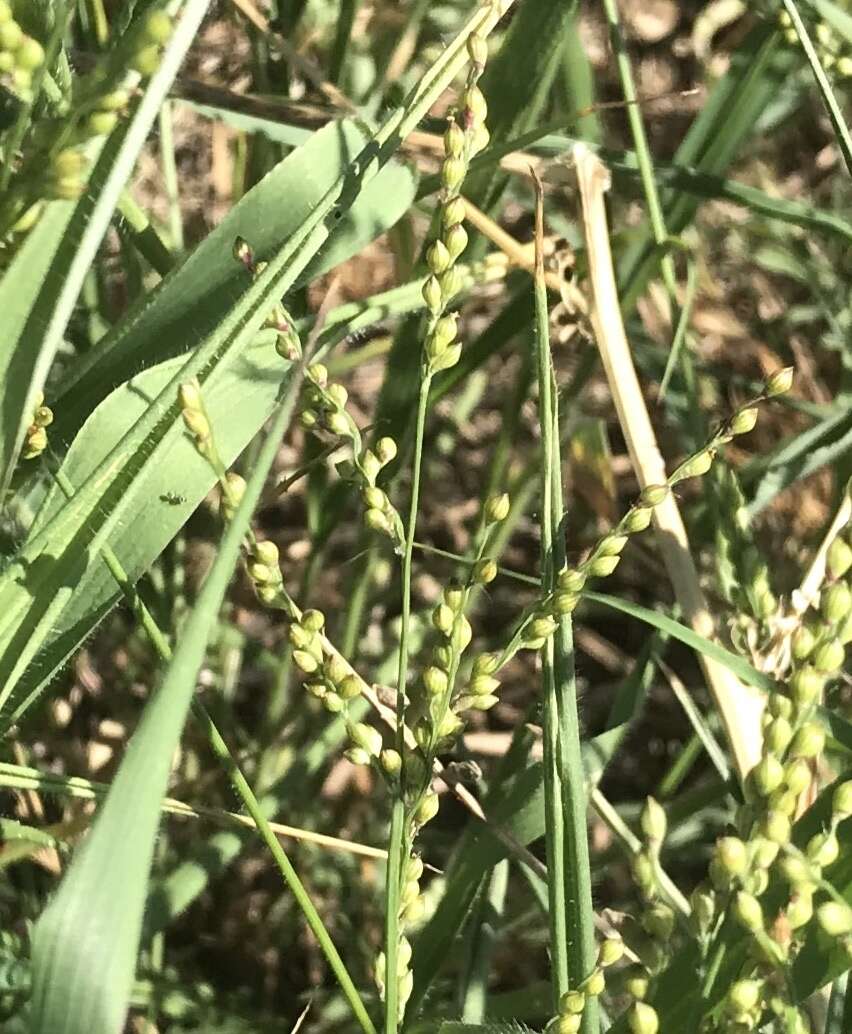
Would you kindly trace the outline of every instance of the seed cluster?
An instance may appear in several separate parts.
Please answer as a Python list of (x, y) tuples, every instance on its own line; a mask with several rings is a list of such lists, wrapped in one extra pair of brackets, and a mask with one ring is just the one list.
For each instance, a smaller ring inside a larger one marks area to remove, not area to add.
[(24, 446), (22, 454), (24, 459), (33, 459), (41, 455), (47, 447), (48, 442), (47, 427), (52, 423), (54, 415), (51, 409), (44, 405), (44, 395), (40, 392), (37, 397), (36, 404), (32, 416), (32, 420), (26, 431)]
[(401, 517), (386, 494), (377, 484), (377, 479), (383, 468), (397, 456), (397, 445), (393, 438), (385, 436), (377, 440), (373, 448), (364, 446), (358, 426), (346, 408), (348, 393), (342, 384), (329, 382), (328, 369), (322, 363), (315, 363), (307, 368), (300, 417), (301, 424), (310, 431), (321, 430), (346, 443), (351, 451), (351, 460), (344, 470), (358, 486), (364, 506), (364, 523), (368, 528), (389, 538), (397, 551), (401, 550), (404, 538), (404, 531)]
[(44, 49), (39, 41), (26, 34), (20, 24), (15, 20), (12, 8), (7, 0), (0, 0), (0, 81), (14, 91), (24, 100), (30, 99), (30, 90), (34, 73), (43, 65), (45, 57)]
[(465, 205), (460, 192), (471, 159), (487, 145), (489, 137), (485, 123), (487, 104), (477, 84), (484, 70), (488, 51), (486, 38), (475, 32), (468, 39), (469, 70), (467, 84), (461, 96), (460, 111), (451, 115), (444, 137), (445, 155), (441, 170), (442, 198), (439, 235), (428, 248), (426, 256), (430, 273), (421, 289), (430, 316), (425, 348), (424, 367), (428, 376), (450, 368), (458, 362), (462, 345), (457, 341), (458, 321), (456, 314), (447, 312), (447, 307), (461, 286), (456, 263), (467, 246), (468, 236), (464, 227)]
[[(808, 1031), (806, 1020), (788, 994), (787, 971), (802, 947), (809, 928), (816, 922), (852, 958), (852, 911), (822, 874), (839, 858), (838, 824), (849, 816), (852, 808), (852, 783), (844, 783), (834, 792), (832, 813), (828, 825), (809, 840), (803, 852), (792, 845), (792, 822), (808, 807), (816, 785), (816, 769), (825, 744), (825, 733), (815, 714), (829, 680), (839, 674), (845, 660), (845, 644), (852, 640), (852, 591), (846, 579), (852, 565), (852, 549), (844, 536), (839, 536), (828, 550), (827, 580), (816, 612), (793, 633), (790, 649), (792, 664), (784, 685), (770, 696), (764, 722), (763, 754), (746, 783), (747, 800), (738, 813), (738, 834), (719, 839), (710, 872), (714, 887), (701, 889), (707, 900), (706, 925), (708, 933), (728, 908), (753, 940), (755, 951), (747, 976), (729, 989), (725, 1016), (744, 1030), (755, 1029), (766, 1010), (788, 1020), (788, 1029)], [(768, 917), (760, 900), (776, 873), (789, 887), (784, 906)], [(830, 897), (817, 907), (813, 899), (820, 892)]]
[[(0, 237), (8, 243), (31, 229), (38, 220), (47, 201), (59, 199), (74, 200), (82, 194), (90, 161), (86, 146), (90, 141), (110, 134), (129, 104), (131, 75), (151, 76), (159, 65), (163, 49), (172, 33), (172, 20), (164, 10), (154, 10), (131, 25), (126, 34), (103, 55), (89, 74), (74, 78), (69, 94), (45, 107), (32, 109), (40, 115), (29, 124), (30, 139), (22, 149), (29, 159), (14, 171), (0, 206)], [(29, 100), (34, 73), (43, 65), (45, 55), (41, 43), (25, 35), (13, 18), (7, 0), (0, 0), (0, 75), (12, 78), (12, 84), (24, 100)]]
[[(786, 1031), (809, 1032), (807, 1019), (792, 997), (789, 973), (810, 929), (816, 925), (852, 958), (852, 910), (824, 874), (840, 856), (837, 826), (852, 814), (852, 782), (843, 783), (834, 790), (830, 818), (800, 851), (792, 842), (793, 822), (806, 811), (815, 796), (819, 763), (825, 744), (825, 733), (816, 713), (831, 679), (839, 674), (845, 662), (845, 647), (852, 639), (852, 549), (848, 525), (827, 551), (826, 578), (817, 606), (792, 633), (785, 652), (788, 667), (769, 697), (764, 719), (762, 756), (745, 781), (745, 802), (737, 812), (736, 829), (718, 840), (709, 869), (709, 879), (692, 892), (690, 924), (706, 967), (710, 965), (724, 921), (730, 915), (748, 935), (751, 950), (738, 978), (728, 989), (722, 1008), (705, 1018), (701, 1031), (756, 1031), (768, 1013), (784, 1021)], [(634, 860), (633, 875), (648, 905), (641, 924), (657, 945), (641, 955), (646, 972), (628, 982), (628, 989), (639, 1001), (646, 996), (649, 984), (671, 957), (676, 914), (661, 898), (658, 857), (666, 826), (663, 808), (649, 798), (641, 816), (646, 845)], [(790, 385), (784, 370), (766, 386), (766, 396)], [(641, 1019), (634, 1009), (637, 1030), (656, 1030), (655, 1020), (644, 1010)], [(730, 431), (754, 422), (735, 418), (726, 425)], [(787, 891), (777, 908), (778, 887)]]
[[(833, 74), (837, 79), (847, 79), (852, 77), (852, 48), (847, 40), (828, 21), (818, 18), (808, 19), (812, 21), (812, 32), (814, 45), (824, 70)], [(799, 47), (798, 34), (787, 11), (781, 8), (777, 16), (787, 43)], [(804, 5), (801, 10), (803, 17), (808, 17), (810, 13)]]
[[(624, 953), (624, 942), (616, 935), (606, 937), (599, 946), (597, 964), (590, 974), (584, 979), (576, 989), (571, 989), (562, 995), (559, 1004), (559, 1013), (550, 1023), (546, 1029), (546, 1034), (576, 1034), (581, 1028), (584, 1010), (589, 999), (600, 996), (606, 988), (606, 978), (605, 971), (620, 960)], [(643, 1027), (640, 1034), (656, 1034), (656, 1027), (651, 1028)]]

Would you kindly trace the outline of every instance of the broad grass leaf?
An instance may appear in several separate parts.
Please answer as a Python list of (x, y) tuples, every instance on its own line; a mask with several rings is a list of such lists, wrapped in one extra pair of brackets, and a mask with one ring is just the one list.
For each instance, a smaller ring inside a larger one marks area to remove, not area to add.
[[(349, 123), (328, 126), (266, 178), (180, 269), (165, 280), (153, 299), (132, 315), (105, 344), (98, 362), (87, 364), (60, 404), (57, 433), (69, 435), (109, 384), (160, 353), (183, 352), (198, 339), (189, 335), (215, 318), (208, 340), (216, 340), (220, 323), (240, 310), (239, 289), (245, 294), (249, 275), (231, 256), (233, 239), (238, 233), (259, 242), (258, 254), (268, 258), (284, 247), (363, 142), (363, 134)], [(135, 457), (125, 446), (171, 378), (179, 378), (183, 357), (133, 377), (97, 410), (75, 440), (64, 468), (74, 486), (81, 487), (115, 449), (124, 451), (129, 466), (137, 467), (114, 506), (133, 518), (108, 513), (115, 521), (106, 538), (131, 577), (138, 578), (156, 558), (211, 487), (213, 478), (186, 441), (180, 425), (159, 428)], [(15, 698), (3, 698), (1, 729), (18, 720), (35, 699), (48, 678), (118, 599), (116, 589), (102, 564), (78, 549), (61, 581), (43, 594), (47, 606), (40, 616), (40, 632), (34, 636), (29, 623), (25, 663), (14, 668)], [(284, 367), (268, 334), (250, 347), (235, 342), (254, 339), (237, 317), (232, 339), (205, 388), (218, 434), (221, 428), (223, 457), (230, 464), (271, 413)], [(319, 263), (343, 260), (375, 237), (404, 211), (414, 194), (415, 180), (408, 170), (394, 163), (388, 165), (336, 223), (331, 241), (319, 257)], [(55, 539), (50, 525), (69, 509), (54, 493), (40, 514), (26, 544)], [(21, 586), (7, 590), (22, 605)], [(308, 175), (314, 166), (324, 169), (322, 175)], [(291, 204), (278, 204), (281, 197), (291, 197)]]
[[(246, 271), (232, 256), (234, 240), (240, 235), (251, 244), (258, 259), (267, 260), (292, 237), (365, 146), (368, 138), (352, 120), (345, 120), (326, 125), (287, 157), (251, 189), (178, 268), (172, 271), (149, 296), (143, 299), (70, 371), (55, 402), (56, 420), (53, 432), (68, 441), (99, 401), (115, 387), (149, 366), (191, 350), (218, 326), (245, 289)], [(322, 249), (294, 281), (295, 285), (306, 282), (352, 256), (396, 222), (412, 203), (416, 187), (415, 172), (398, 162), (389, 162), (340, 215)]]
[(0, 492), (7, 487), (30, 421), (36, 395), (43, 387), (87, 273), (107, 229), (118, 199), (207, 7), (210, 0), (187, 0), (164, 52), (162, 62), (145, 87), (129, 121), (116, 129), (102, 150), (79, 202), (53, 201), (0, 282), (0, 307), (4, 324), (0, 352)]

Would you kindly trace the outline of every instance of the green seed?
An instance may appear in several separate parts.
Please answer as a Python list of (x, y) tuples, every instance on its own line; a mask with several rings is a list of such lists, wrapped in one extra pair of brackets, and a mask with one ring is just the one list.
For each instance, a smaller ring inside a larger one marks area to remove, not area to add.
[(131, 67), (143, 76), (147, 77), (153, 75), (160, 65), (160, 49), (155, 43), (141, 48), (133, 55), (131, 62)]
[(646, 838), (653, 843), (661, 843), (665, 838), (667, 827), (667, 820), (665, 812), (661, 805), (652, 797), (647, 796), (640, 817), (640, 826)]
[(588, 570), (591, 575), (595, 577), (606, 577), (612, 574), (620, 562), (621, 556), (599, 556), (588, 565)]
[(822, 867), (830, 866), (836, 861), (839, 855), (839, 843), (835, 834), (831, 831), (824, 833), (818, 834), (811, 838), (807, 846), (806, 853), (809, 860)]
[(628, 1024), (632, 1034), (657, 1034), (659, 1027), (659, 1021), (656, 1011), (647, 1003), (640, 1001), (635, 1001), (628, 1014)]
[(790, 748), (790, 756), (794, 758), (814, 758), (821, 754), (824, 747), (825, 735), (821, 727), (813, 723), (806, 723), (796, 734)]
[(819, 699), (823, 689), (824, 679), (813, 666), (807, 665), (795, 673), (790, 683), (790, 689), (794, 700), (798, 708), (803, 709), (809, 707)]
[[(821, 594), (820, 609), (826, 621), (832, 624), (837, 624), (845, 620), (852, 610), (852, 593), (844, 581), (837, 581)], [(838, 644), (842, 650), (842, 644)], [(838, 666), (842, 664), (842, 660)]]
[(437, 275), (443, 272), (450, 266), (452, 259), (449, 251), (443, 240), (436, 240), (428, 247), (426, 255), (428, 267), (433, 274)]
[(735, 435), (740, 435), (748, 433), (752, 430), (756, 424), (758, 416), (758, 411), (756, 407), (750, 407), (739, 411), (732, 417), (730, 424), (730, 430)]
[(8, 20), (0, 24), (0, 48), (11, 51), (15, 51), (20, 45), (24, 37), (23, 31), (16, 21), (12, 20)]
[(791, 640), (791, 648), (794, 659), (801, 662), (805, 660), (812, 652), (816, 644), (816, 638), (811, 630), (806, 626), (802, 625), (796, 630)]
[(747, 1012), (755, 1008), (759, 1002), (761, 989), (760, 984), (754, 980), (740, 980), (733, 984), (728, 994), (728, 1000), (738, 1011)]
[(817, 910), (817, 920), (824, 931), (832, 937), (838, 937), (848, 935), (852, 930), (852, 910), (848, 906), (835, 901), (823, 903)]
[(769, 754), (764, 756), (752, 772), (752, 777), (755, 787), (762, 796), (768, 796), (783, 782), (784, 772), (782, 764), (774, 755)]
[(744, 843), (741, 839), (734, 837), (723, 837), (718, 840), (716, 846), (716, 856), (720, 864), (726, 872), (733, 876), (738, 876), (746, 871), (748, 864), (748, 852)]
[(763, 390), (767, 396), (771, 397), (786, 393), (792, 385), (794, 376), (794, 371), (793, 367), (787, 367), (778, 371), (768, 379)]
[(838, 536), (831, 544), (827, 553), (826, 562), (827, 568), (832, 577), (836, 579), (842, 578), (852, 567), (852, 549), (846, 541)]
[(486, 520), (490, 523), (495, 523), (503, 521), (508, 515), (510, 510), (510, 499), (507, 493), (504, 493), (492, 496), (487, 500), (485, 507), (485, 514)]
[(104, 136), (109, 134), (115, 127), (119, 118), (114, 112), (96, 111), (91, 114), (86, 122), (90, 133), (96, 136)]
[(841, 784), (834, 792), (832, 806), (833, 816), (840, 818), (844, 818), (852, 814), (852, 781), (848, 781)]
[(791, 929), (796, 930), (808, 924), (813, 916), (813, 895), (809, 892), (793, 894), (786, 910), (786, 916)]
[(162, 44), (166, 43), (170, 38), (172, 31), (172, 21), (168, 14), (164, 11), (155, 11), (147, 16), (145, 23), (145, 34), (152, 42)]
[(734, 915), (744, 928), (753, 932), (763, 928), (763, 915), (761, 905), (754, 896), (743, 891), (739, 891), (736, 896), (734, 903)]
[(15, 60), (18, 68), (27, 71), (32, 71), (38, 68), (43, 64), (45, 56), (44, 50), (41, 44), (36, 40), (30, 37), (25, 37), (15, 52)]
[(656, 507), (660, 505), (668, 496), (670, 492), (670, 486), (666, 484), (653, 484), (645, 487), (640, 496), (640, 504), (644, 506)]

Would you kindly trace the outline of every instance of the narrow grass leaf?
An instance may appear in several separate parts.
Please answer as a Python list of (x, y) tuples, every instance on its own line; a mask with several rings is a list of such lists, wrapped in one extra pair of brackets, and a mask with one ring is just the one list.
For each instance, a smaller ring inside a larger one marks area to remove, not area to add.
[(35, 1034), (109, 1034), (122, 1029), (135, 970), (145, 896), (161, 808), (174, 752), (188, 711), (207, 644), (238, 557), (244, 535), (290, 414), (282, 405), (247, 487), (245, 497), (225, 534), (217, 556), (182, 633), (169, 668), (144, 713), (90, 835), (76, 855), (55, 898), (36, 923), (33, 938), (33, 966), (32, 1029)]

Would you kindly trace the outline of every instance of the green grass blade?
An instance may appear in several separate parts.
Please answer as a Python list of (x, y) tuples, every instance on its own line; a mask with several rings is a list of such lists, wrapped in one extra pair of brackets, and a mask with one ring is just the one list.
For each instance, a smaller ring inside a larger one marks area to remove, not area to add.
[[(596, 957), (588, 847), (585, 786), (580, 748), (572, 622), (569, 614), (560, 619), (555, 634), (542, 651), (543, 732), (549, 909), (555, 1013), (562, 995), (582, 982), (594, 967)], [(536, 214), (535, 331), (541, 435), (541, 544), (542, 596), (550, 595), (556, 587), (556, 574), (565, 564), (560, 523), (564, 507), (559, 442), (559, 412), (550, 347), (548, 306), (543, 261), (543, 196), (541, 184), (537, 182)], [(584, 1009), (581, 1030), (586, 1034), (596, 1031), (598, 1020), (597, 1002), (590, 998)]]
[[(258, 259), (267, 260), (291, 239), (366, 143), (367, 137), (352, 121), (331, 122), (281, 162), (236, 204), (219, 225), (194, 249), (193, 253), (73, 368), (53, 406), (57, 415), (53, 433), (67, 442), (96, 405), (114, 386), (159, 362), (186, 352), (221, 323), (245, 287), (247, 273), (231, 254), (234, 241), (239, 235), (250, 243)], [(417, 181), (411, 169), (391, 161), (338, 218), (333, 232), (320, 253), (293, 282), (298, 285), (344, 261), (397, 221), (411, 203)]]
[(33, 937), (33, 966), (32, 1029), (35, 1034), (86, 1034), (91, 1031), (117, 1032), (123, 1024), (134, 975), (146, 889), (160, 813), (173, 755), (188, 711), (209, 638), (241, 548), (243, 538), (291, 412), (281, 406), (241, 504), (222, 541), (220, 550), (189, 618), (162, 683), (146, 709), (93, 828), (66, 875), (58, 893), (36, 924)]
[(832, 124), (840, 151), (843, 156), (848, 172), (852, 175), (852, 139), (841, 109), (796, 5), (792, 0), (782, 0), (782, 5), (789, 16), (814, 75)]
[(136, 160), (210, 1), (187, 0), (163, 55), (161, 65), (148, 82), (130, 120), (115, 132), (102, 150), (83, 197), (77, 202), (53, 201), (0, 283), (0, 310), (4, 315), (4, 332), (0, 348), (0, 380), (4, 386), (0, 400), (0, 492), (6, 489), (21, 447), (37, 393), (41, 391), (89, 269)]
[(746, 661), (719, 644), (707, 639), (675, 620), (635, 603), (605, 594), (584, 590), (583, 597), (591, 602), (595, 602), (630, 615), (663, 632), (724, 665), (742, 681), (765, 691), (772, 691), (776, 683), (767, 675), (758, 671)]

